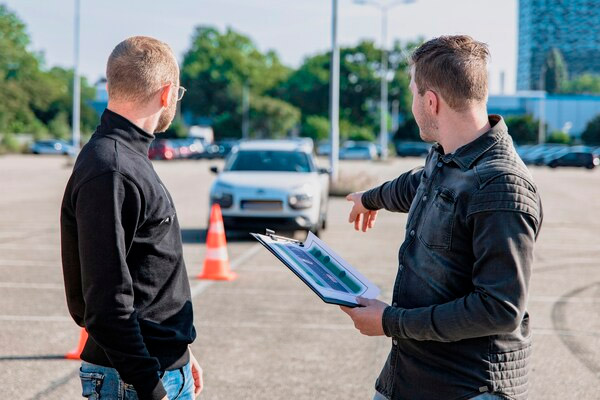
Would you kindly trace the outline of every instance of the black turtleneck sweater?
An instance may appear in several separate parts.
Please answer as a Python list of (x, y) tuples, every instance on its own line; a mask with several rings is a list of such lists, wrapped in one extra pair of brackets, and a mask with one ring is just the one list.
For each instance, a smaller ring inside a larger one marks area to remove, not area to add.
[(66, 188), (61, 209), (61, 239), (64, 280), (69, 311), (77, 324), (87, 329), (89, 337), (81, 356), (83, 360), (95, 364), (115, 368), (125, 382), (133, 385), (140, 399), (162, 399), (166, 394), (159, 377), (159, 371), (179, 368), (189, 361), (188, 346), (195, 338), (189, 282), (183, 258), (180, 229), (172, 198), (159, 178), (147, 156), (149, 146), (154, 137), (121, 116), (107, 109), (103, 114), (100, 123), (90, 141), (82, 149)]

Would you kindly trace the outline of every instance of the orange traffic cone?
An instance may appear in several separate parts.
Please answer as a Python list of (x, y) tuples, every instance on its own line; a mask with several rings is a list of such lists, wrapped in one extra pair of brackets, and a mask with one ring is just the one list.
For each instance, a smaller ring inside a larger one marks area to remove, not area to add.
[(213, 204), (211, 211), (209, 226), (206, 243), (206, 253), (202, 273), (197, 277), (198, 279), (219, 280), (232, 280), (238, 276), (231, 271), (227, 252), (225, 232), (223, 222), (220, 206), (217, 204)]
[(77, 347), (65, 355), (66, 360), (67, 359), (76, 360), (80, 360), (80, 356), (83, 349), (88, 338), (88, 334), (84, 327), (81, 330), (79, 342)]

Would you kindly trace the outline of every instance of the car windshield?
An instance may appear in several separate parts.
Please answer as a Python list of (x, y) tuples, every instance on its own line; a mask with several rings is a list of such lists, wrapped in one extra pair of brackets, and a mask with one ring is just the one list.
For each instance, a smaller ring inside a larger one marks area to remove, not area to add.
[(314, 168), (307, 154), (302, 152), (284, 151), (253, 151), (247, 150), (245, 151), (240, 151), (232, 155), (225, 168), (226, 171), (267, 171), (290, 172), (305, 172), (303, 173), (313, 172)]

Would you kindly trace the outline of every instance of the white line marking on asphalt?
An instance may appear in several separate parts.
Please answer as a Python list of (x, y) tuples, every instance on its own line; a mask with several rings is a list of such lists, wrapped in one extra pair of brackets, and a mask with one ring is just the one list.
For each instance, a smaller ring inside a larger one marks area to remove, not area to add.
[[(12, 315), (0, 315), (0, 321), (32, 322), (71, 322), (72, 318), (65, 316), (34, 316)], [(230, 263), (231, 270), (235, 269), (248, 259), (258, 252), (261, 247), (261, 244), (255, 244), (247, 250)], [(191, 297), (193, 298), (201, 293), (210, 286), (216, 282), (214, 281), (202, 281), (195, 285), (191, 290)], [(19, 285), (30, 287), (37, 285), (35, 284), (6, 283), (0, 283), (0, 287), (20, 287)], [(37, 284), (45, 287), (42, 288), (54, 288), (54, 284)], [(63, 285), (55, 285), (62, 289)]]
[(11, 315), (0, 315), (0, 321), (13, 321), (36, 322), (72, 322), (72, 318), (65, 316), (33, 316)]
[(44, 283), (31, 283), (9, 282), (0, 282), (0, 288), (19, 289), (41, 289), (39, 290), (48, 289), (64, 290), (64, 285), (60, 284)]
[(565, 298), (558, 296), (530, 296), (529, 301), (532, 302), (554, 303), (558, 302), (563, 303), (593, 304), (600, 303), (600, 297), (573, 297)]
[[(258, 252), (261, 247), (259, 243), (255, 244), (230, 263), (230, 267), (233, 271), (235, 269)], [(191, 297), (193, 298), (197, 296), (213, 284), (216, 281), (202, 281), (197, 284), (191, 289)]]
[(15, 267), (45, 267), (43, 268), (60, 267), (62, 262), (58, 260), (53, 262), (52, 261), (48, 261), (16, 260), (12, 260), (0, 259), (0, 266)]
[(558, 336), (579, 337), (585, 336), (590, 337), (600, 337), (600, 332), (581, 331), (571, 330), (558, 330), (550, 328), (533, 328), (533, 335), (554, 335)]

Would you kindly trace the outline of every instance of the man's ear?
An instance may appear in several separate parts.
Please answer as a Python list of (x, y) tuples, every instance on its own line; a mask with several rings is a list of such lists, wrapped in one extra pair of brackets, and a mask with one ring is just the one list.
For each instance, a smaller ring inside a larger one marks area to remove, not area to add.
[(437, 115), (439, 111), (440, 101), (437, 94), (431, 90), (427, 90), (425, 94), (425, 105), (429, 110), (431, 114), (436, 115)]
[(171, 90), (173, 90), (173, 84), (169, 84), (164, 86), (161, 90), (160, 100), (161, 102), (161, 106), (167, 108), (169, 105), (171, 97)]

